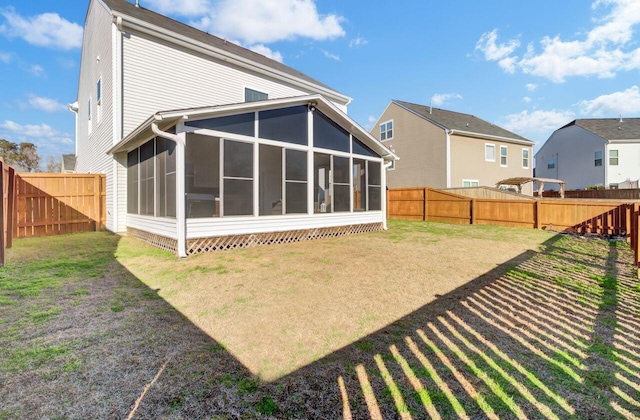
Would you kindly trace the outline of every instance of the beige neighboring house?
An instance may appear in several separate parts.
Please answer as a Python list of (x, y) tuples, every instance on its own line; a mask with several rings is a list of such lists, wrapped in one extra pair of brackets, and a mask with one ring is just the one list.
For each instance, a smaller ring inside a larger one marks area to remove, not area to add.
[[(380, 140), (400, 158), (387, 172), (387, 181), (390, 188), (411, 187), (424, 187), (445, 188), (486, 186), (493, 187), (499, 181), (509, 178), (533, 176), (533, 157), (532, 150), (534, 142), (493, 124), (471, 115), (397, 100), (392, 100), (376, 123), (370, 134)], [(523, 193), (532, 195), (532, 184), (523, 186)]]

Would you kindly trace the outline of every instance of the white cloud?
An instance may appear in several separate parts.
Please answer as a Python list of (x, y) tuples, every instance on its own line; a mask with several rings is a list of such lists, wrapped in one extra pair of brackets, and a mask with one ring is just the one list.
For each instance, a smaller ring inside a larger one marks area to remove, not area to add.
[(365, 127), (368, 131), (369, 130), (373, 127), (373, 125), (377, 120), (377, 118), (375, 116), (371, 115), (367, 118), (367, 124), (366, 122)]
[(335, 14), (322, 15), (318, 13), (315, 2), (311, 0), (219, 0), (205, 15), (196, 22), (192, 23), (199, 28), (226, 38), (237, 39), (249, 44), (267, 43), (304, 37), (319, 40), (333, 39), (344, 36), (345, 32), (341, 25), (344, 18)]
[(66, 105), (55, 100), (50, 98), (40, 97), (32, 94), (29, 95), (27, 107), (32, 109), (41, 110), (46, 112), (51, 113), (62, 111), (66, 111), (67, 109)]
[(365, 39), (359, 36), (354, 39), (352, 39), (349, 43), (349, 47), (354, 48), (352, 47), (357, 47), (367, 45), (368, 43), (369, 42)]
[(75, 23), (70, 22), (60, 16), (56, 13), (47, 13), (25, 18), (16, 13), (12, 7), (0, 9), (0, 15), (4, 16), (6, 24), (0, 25), (0, 32), (9, 37), (18, 37), (33, 45), (58, 49), (67, 50), (81, 47), (83, 30), (81, 26)]
[(528, 91), (532, 92), (536, 90), (537, 90), (538, 86), (537, 84), (529, 83), (525, 85), (525, 87)]
[(595, 76), (601, 78), (610, 78), (615, 76), (617, 72), (640, 69), (640, 48), (636, 48), (633, 38), (633, 28), (640, 23), (640, 2), (633, 0), (597, 0), (591, 5), (594, 10), (607, 6), (609, 13), (601, 19), (596, 21), (596, 25), (580, 39), (565, 40), (558, 36), (544, 36), (540, 42), (541, 51), (537, 51), (533, 44), (528, 44), (526, 52), (522, 58), (514, 54), (520, 45), (520, 41), (515, 39), (502, 43), (498, 43), (497, 30), (484, 33), (476, 44), (476, 49), (482, 52), (487, 61), (496, 61), (505, 72), (512, 73), (518, 70), (524, 73), (545, 78), (557, 83), (563, 83), (568, 77), (579, 76)]
[(446, 94), (434, 94), (431, 98), (431, 104), (434, 106), (440, 106), (451, 100), (456, 99), (462, 99), (462, 96), (456, 93), (448, 93)]
[(523, 96), (523, 101), (527, 103), (529, 103), (533, 100), (530, 97), (526, 96), (524, 98)]
[(0, 128), (19, 135), (27, 137), (56, 137), (60, 134), (50, 126), (46, 124), (34, 125), (21, 125), (17, 123), (6, 119), (4, 123), (0, 124)]
[(529, 135), (533, 136), (549, 132), (559, 128), (571, 121), (576, 117), (572, 111), (542, 110), (535, 110), (531, 112), (525, 110), (519, 113), (507, 115), (499, 120), (498, 125), (506, 129), (526, 136)]
[(279, 62), (283, 63), (283, 57), (281, 53), (273, 50), (262, 44), (257, 44), (247, 48), (257, 53), (265, 56)]
[(36, 77), (40, 77), (45, 75), (45, 70), (39, 65), (32, 65), (28, 68), (27, 72)]
[(322, 51), (326, 57), (336, 61), (340, 61), (340, 57), (338, 55), (334, 54), (331, 53), (325, 50)]
[(2, 62), (4, 64), (10, 64), (14, 57), (15, 56), (11, 53), (0, 51), (0, 62)]
[(616, 117), (620, 115), (627, 116), (636, 115), (640, 113), (640, 92), (637, 85), (623, 91), (600, 96), (592, 100), (585, 100), (580, 103), (580, 109), (583, 114), (594, 117)]
[(195, 17), (204, 15), (211, 7), (211, 3), (207, 0), (145, 0), (142, 2), (144, 6), (157, 12), (166, 15), (175, 15)]
[(499, 45), (497, 44), (498, 30), (495, 29), (491, 31), (484, 33), (478, 41), (475, 48), (483, 53), (487, 61), (500, 61), (510, 56), (520, 45), (520, 40), (510, 40), (509, 42)]

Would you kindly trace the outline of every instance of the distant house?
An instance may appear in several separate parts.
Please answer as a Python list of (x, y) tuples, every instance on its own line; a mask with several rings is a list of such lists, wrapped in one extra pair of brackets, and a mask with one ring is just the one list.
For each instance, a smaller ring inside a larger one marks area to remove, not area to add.
[(599, 119), (577, 119), (560, 128), (553, 133), (536, 154), (536, 176), (560, 179), (565, 180), (567, 189), (583, 189), (590, 186), (600, 186), (608, 188), (621, 188), (636, 186), (640, 177), (640, 118), (603, 118)]
[[(453, 188), (458, 187), (493, 186), (499, 181), (509, 178), (533, 176), (532, 148), (534, 143), (527, 139), (472, 115), (396, 100), (392, 100), (371, 130), (371, 134), (396, 153), (400, 159), (388, 170), (387, 179), (389, 187), (416, 187)], [(524, 187), (523, 193), (532, 194), (532, 186), (529, 184)]]
[(75, 173), (76, 163), (76, 156), (72, 154), (63, 154), (62, 156), (61, 167), (61, 173)]
[(208, 250), (321, 237), (385, 228), (385, 166), (397, 157), (346, 114), (350, 98), (293, 68), (123, 0), (91, 0), (85, 23), (77, 101), (69, 107), (76, 113), (77, 172), (106, 173), (107, 230), (126, 232), (183, 256)]

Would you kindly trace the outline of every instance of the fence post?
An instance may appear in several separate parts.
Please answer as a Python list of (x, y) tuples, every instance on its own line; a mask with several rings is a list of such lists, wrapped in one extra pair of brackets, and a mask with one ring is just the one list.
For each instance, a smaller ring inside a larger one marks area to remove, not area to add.
[[(5, 238), (7, 235), (5, 221), (5, 197), (4, 193), (5, 173), (4, 162), (0, 159), (0, 267), (3, 267), (5, 263), (5, 249), (6, 243)], [(11, 235), (10, 231), (8, 234)]]
[(94, 213), (93, 211), (95, 222), (95, 231), (100, 231), (101, 225), (102, 214), (101, 207), (101, 189), (100, 174), (95, 174), (93, 178), (94, 186)]
[(631, 209), (632, 205), (626, 203), (624, 211), (625, 217), (625, 239), (628, 243), (631, 239)]
[(470, 224), (473, 225), (476, 223), (476, 201), (475, 199), (471, 199), (470, 204)]
[(6, 214), (7, 212), (6, 221), (7, 224), (5, 228), (7, 233), (5, 247), (10, 249), (12, 246), (12, 240), (14, 235), (15, 213), (15, 186), (16, 180), (15, 173), (15, 169), (11, 167), (7, 166), (8, 172), (7, 186), (8, 192)]
[(424, 198), (423, 201), (423, 221), (428, 221), (428, 188), (425, 187), (423, 191)]
[[(632, 229), (632, 234), (633, 240), (632, 240), (634, 255), (634, 263), (636, 270), (640, 267), (640, 229), (640, 204), (633, 204), (632, 221), (633, 224)], [(640, 272), (636, 271), (639, 278), (640, 278)]]
[(534, 206), (534, 229), (540, 229), (540, 201), (539, 199), (535, 201)]

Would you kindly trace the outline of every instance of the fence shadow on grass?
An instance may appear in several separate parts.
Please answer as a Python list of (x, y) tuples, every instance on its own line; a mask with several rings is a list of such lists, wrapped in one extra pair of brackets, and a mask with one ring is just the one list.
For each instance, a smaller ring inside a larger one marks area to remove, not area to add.
[(378, 331), (280, 380), (286, 383), (300, 377), (312, 377), (323, 365), (340, 371), (327, 391), (328, 406), (341, 407), (344, 418), (451, 418), (506, 417), (563, 418), (573, 415), (584, 418), (636, 417), (640, 415), (640, 346), (638, 312), (640, 305), (634, 288), (637, 283), (629, 254), (622, 257), (616, 243), (610, 243), (605, 260), (597, 256), (604, 242), (581, 239), (574, 241), (557, 236), (545, 242), (543, 252), (527, 252)]
[[(12, 344), (7, 321), (0, 326), (0, 345), (14, 349), (2, 359), (0, 382), (11, 385), (0, 388), (0, 414), (42, 417), (154, 418), (171, 416), (189, 418), (219, 415), (225, 418), (262, 415), (280, 418), (461, 418), (531, 417), (540, 418), (640, 416), (640, 349), (637, 282), (628, 249), (612, 243), (556, 236), (546, 242), (541, 252), (528, 251), (379, 330), (296, 371), (271, 382), (261, 382), (227, 350), (117, 262), (119, 237), (110, 236), (105, 249), (87, 254), (88, 244), (102, 234), (89, 234), (65, 252), (65, 259), (56, 266), (68, 281), (36, 297), (24, 294), (30, 305), (9, 305), (3, 315), (35, 319), (33, 314), (19, 314), (36, 304), (70, 308), (35, 327)], [(20, 285), (29, 279), (12, 278), (13, 290), (8, 285), (11, 265), (0, 275), (0, 291), (11, 298), (20, 295)], [(52, 266), (47, 256), (30, 262), (33, 270)], [(49, 358), (39, 359), (31, 349), (59, 349)], [(18, 355), (33, 357), (29, 364), (20, 365)], [(72, 268), (82, 272), (83, 282), (67, 271)], [(159, 251), (152, 258), (175, 258)], [(64, 237), (40, 239), (62, 243)], [(18, 371), (7, 368), (7, 363), (17, 365)], [(600, 256), (605, 245), (607, 257)]]

